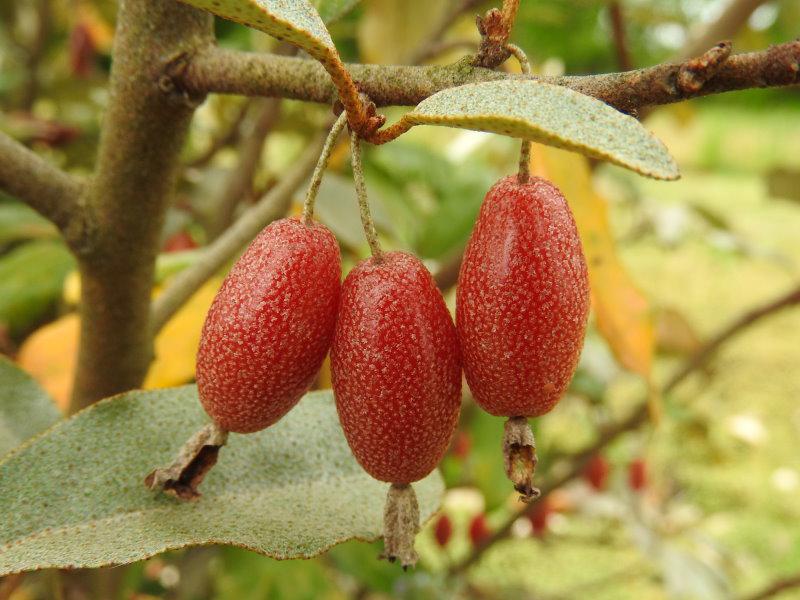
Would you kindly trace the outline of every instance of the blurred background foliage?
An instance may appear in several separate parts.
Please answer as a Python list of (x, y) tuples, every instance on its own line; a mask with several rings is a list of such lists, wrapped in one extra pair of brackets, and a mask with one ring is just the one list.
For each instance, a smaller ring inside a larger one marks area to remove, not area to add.
[[(570, 454), (592, 444), (600, 427), (620, 420), (647, 397), (652, 419), (619, 437), (591, 461), (584, 474), (561, 487), (465, 570), (461, 562), (520, 508), (503, 474), (499, 449), (503, 421), (482, 413), (466, 396), (461, 425), (442, 467), (449, 489), (440, 515), (418, 537), (422, 565), (409, 574), (376, 559), (381, 544), (348, 542), (313, 560), (278, 562), (233, 548), (201, 548), (172, 553), (110, 572), (118, 598), (591, 598), (596, 599), (743, 598), (773, 581), (800, 573), (800, 376), (800, 310), (783, 312), (733, 338), (712, 362), (672, 393), (659, 394), (659, 386), (715, 332), (749, 309), (796, 285), (800, 275), (800, 97), (797, 88), (733, 93), (653, 110), (645, 121), (675, 154), (684, 176), (678, 183), (655, 182), (566, 153), (536, 146), (533, 169), (561, 186), (573, 207), (592, 267), (593, 317), (581, 363), (569, 394), (554, 412), (536, 422), (541, 478), (550, 481), (569, 469)], [(116, 5), (112, 0), (4, 0), (0, 5), (0, 128), (76, 175), (90, 173), (106, 101)], [(243, 210), (270, 189), (329, 118), (326, 108), (295, 102), (210, 96), (197, 113), (185, 151), (176, 199), (166, 224), (154, 296)], [(445, 279), (467, 238), (487, 188), (515, 168), (518, 142), (491, 135), (419, 127), (392, 144), (368, 150), (365, 174), (384, 246), (414, 251)], [(69, 394), (77, 344), (80, 282), (72, 259), (49, 224), (26, 207), (6, 197), (0, 198), (0, 348), (39, 380), (64, 408)], [(347, 60), (374, 62), (451, 62), (477, 43), (473, 15), (491, 4), (481, 3), (447, 28), (436, 52), (421, 53), (452, 4), (446, 0), (366, 0), (362, 3), (320, 1), (335, 40)], [(538, 73), (589, 73), (619, 70), (607, 1), (536, 0), (522, 4), (512, 40), (527, 50)], [(673, 57), (723, 13), (727, 0), (628, 0), (620, 3), (631, 64), (641, 67)], [(191, 381), (200, 327), (224, 271), (203, 287), (160, 333), (146, 387), (166, 387)], [(339, 236), (347, 269), (366, 254), (343, 141), (320, 191), (317, 215)], [(757, 50), (799, 34), (800, 2), (762, 2), (734, 37), (736, 51)], [(254, 51), (288, 51), (266, 36), (229, 22), (216, 22), (220, 45)], [(10, 595), (16, 600), (52, 597), (47, 573), (28, 577)], [(298, 212), (304, 190), (298, 190), (290, 212)], [(317, 386), (331, 385), (324, 368)], [(390, 120), (403, 110), (388, 109)]]

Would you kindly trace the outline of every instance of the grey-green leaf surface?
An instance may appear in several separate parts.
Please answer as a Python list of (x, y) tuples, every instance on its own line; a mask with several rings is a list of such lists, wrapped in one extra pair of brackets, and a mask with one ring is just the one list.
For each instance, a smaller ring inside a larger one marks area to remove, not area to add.
[[(369, 540), (379, 537), (387, 485), (371, 479), (353, 459), (340, 428), (331, 392), (309, 393), (282, 421), (262, 432), (246, 435), (232, 434), (216, 465), (200, 487), (203, 496), (192, 504), (146, 490), (142, 480), (153, 467), (170, 463), (182, 442), (207, 421), (193, 386), (161, 390), (129, 393), (99, 402), (10, 454), (0, 466), (0, 575), (42, 568), (96, 567), (136, 561), (170, 549), (201, 544), (225, 544), (239, 546), (279, 559), (315, 556), (341, 541), (354, 538)], [(423, 520), (436, 511), (444, 488), (438, 472), (415, 484)]]
[(0, 456), (4, 455), (28, 439), (54, 425), (62, 417), (52, 400), (36, 381), (6, 358), (0, 356)]
[(212, 13), (222, 18), (234, 21), (259, 30), (279, 39), (289, 42), (308, 52), (313, 57), (322, 60), (331, 52), (336, 52), (333, 42), (318, 12), (308, 0), (181, 0), (185, 3)]
[(324, 23), (331, 23), (343, 17), (349, 12), (358, 4), (360, 0), (312, 0), (312, 3), (319, 13)]
[(659, 179), (675, 179), (679, 177), (678, 167), (663, 144), (642, 126), (636, 119), (620, 112), (599, 100), (564, 87), (527, 80), (503, 80), (461, 86), (443, 90), (424, 100), (402, 119), (415, 125), (424, 124), (440, 125), (495, 133), (537, 141), (615, 163), (644, 175)]

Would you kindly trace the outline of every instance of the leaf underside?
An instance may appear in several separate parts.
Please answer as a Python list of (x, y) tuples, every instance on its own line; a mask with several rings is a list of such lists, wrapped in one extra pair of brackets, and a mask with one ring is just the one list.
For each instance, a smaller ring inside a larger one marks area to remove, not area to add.
[[(42, 568), (84, 568), (129, 563), (172, 549), (201, 544), (230, 544), (280, 559), (311, 557), (348, 538), (375, 540), (381, 533), (384, 503), (388, 485), (371, 479), (354, 460), (341, 431), (330, 391), (310, 393), (279, 423), (257, 434), (231, 436), (216, 466), (201, 485), (202, 498), (189, 504), (145, 490), (142, 479), (153, 467), (169, 463), (182, 443), (207, 421), (194, 386), (125, 394), (104, 401), (59, 424), (11, 454), (0, 466), (0, 575)], [(419, 497), (422, 520), (430, 517), (437, 509), (443, 490), (442, 480), (436, 472), (414, 485)]]
[[(0, 458), (29, 438), (54, 425), (62, 417), (52, 400), (37, 382), (7, 359), (0, 357)], [(0, 479), (3, 483), (5, 488), (5, 481)]]
[(677, 166), (664, 145), (632, 117), (626, 115), (597, 99), (564, 87), (527, 80), (504, 80), (458, 86), (441, 91), (424, 100), (402, 118), (415, 125), (424, 124), (447, 126), (489, 132), (536, 141), (612, 162), (641, 174), (659, 179), (675, 179), (680, 176)]
[(319, 60), (323, 60), (332, 52), (336, 52), (332, 39), (319, 14), (312, 4), (306, 0), (181, 0), (187, 4), (210, 12), (222, 18), (243, 24), (300, 47)]

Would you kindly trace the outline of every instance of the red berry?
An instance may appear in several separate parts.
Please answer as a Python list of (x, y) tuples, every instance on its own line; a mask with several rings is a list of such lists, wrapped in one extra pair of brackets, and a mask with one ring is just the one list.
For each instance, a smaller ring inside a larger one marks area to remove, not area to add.
[(341, 266), (339, 249), (334, 235), (319, 223), (304, 224), (293, 218), (279, 220), (269, 225), (258, 235), (228, 274), (207, 315), (198, 352), (196, 375), (200, 399), (207, 412), (223, 429), (241, 433), (258, 431), (276, 422), (295, 405), (312, 383), (329, 348), (333, 334), (340, 293)]
[(446, 305), (430, 274), (419, 259), (406, 253), (392, 252), (360, 262), (345, 279), (331, 354), (332, 379), (339, 416), (346, 438), (355, 456), (364, 469), (376, 479), (399, 484), (411, 483), (424, 477), (434, 469), (446, 451), (457, 423), (461, 398), (461, 358), (455, 328)]
[(543, 536), (547, 529), (550, 516), (553, 512), (552, 508), (546, 499), (537, 503), (529, 515), (529, 519), (531, 523), (533, 534), (538, 537)]
[(628, 477), (629, 475), (629, 485), (631, 489), (638, 492), (644, 489), (647, 485), (647, 473), (646, 462), (642, 459), (635, 459), (630, 463)]
[(491, 536), (491, 531), (488, 525), (485, 515), (481, 513), (475, 516), (470, 523), (468, 533), (472, 544), (476, 546), (482, 543)]
[(514, 417), (534, 417), (550, 411), (564, 392), (575, 370), (583, 342), (589, 307), (589, 290), (586, 265), (574, 220), (563, 195), (550, 183), (536, 176), (523, 185), (514, 175), (500, 180), (486, 195), (462, 262), (457, 293), (457, 322), (467, 382), (477, 402), (492, 415)]
[(446, 514), (442, 514), (437, 521), (434, 528), (434, 536), (437, 542), (440, 547), (445, 547), (451, 539), (453, 531), (452, 523), (450, 519)]
[(198, 245), (192, 236), (187, 231), (183, 230), (176, 233), (167, 239), (163, 247), (163, 252), (178, 252), (193, 249), (198, 247)]
[(460, 460), (466, 460), (472, 447), (472, 439), (468, 431), (458, 431), (456, 434), (451, 447), (451, 451), (454, 457)]
[(601, 455), (594, 455), (586, 465), (583, 472), (585, 480), (597, 491), (601, 491), (605, 489), (610, 471), (610, 466), (605, 458)]

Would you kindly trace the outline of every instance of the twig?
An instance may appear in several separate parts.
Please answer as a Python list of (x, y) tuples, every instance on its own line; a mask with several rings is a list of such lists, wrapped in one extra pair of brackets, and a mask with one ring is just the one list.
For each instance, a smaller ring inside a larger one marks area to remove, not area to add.
[(446, 13), (437, 27), (430, 35), (426, 41), (421, 44), (418, 50), (411, 56), (410, 64), (419, 64), (432, 57), (444, 51), (442, 48), (443, 44), (441, 41), (444, 35), (451, 26), (463, 15), (480, 5), (484, 0), (458, 0), (452, 5), (450, 10)]
[[(645, 106), (667, 104), (705, 95), (744, 89), (782, 86), (800, 83), (800, 41), (795, 40), (760, 51), (732, 55), (698, 92), (688, 92), (676, 86), (676, 80), (683, 63), (665, 63), (634, 71), (582, 76), (561, 76), (555, 77), (512, 75), (470, 65), (469, 58), (450, 66), (396, 66), (352, 64), (347, 68), (359, 83), (360, 88), (377, 106), (394, 105), (415, 105), (436, 92), (463, 84), (502, 79), (532, 79), (566, 87), (597, 98), (622, 111), (630, 113)], [(192, 93), (204, 92), (283, 97), (329, 104), (336, 99), (336, 91), (327, 74), (315, 61), (255, 53), (247, 53), (210, 47), (196, 54), (183, 71), (175, 76), (175, 85)]]
[(280, 100), (272, 98), (256, 100), (251, 106), (252, 120), (252, 126), (248, 134), (243, 136), (238, 147), (238, 163), (228, 174), (220, 197), (215, 204), (215, 213), (209, 231), (211, 239), (215, 238), (231, 224), (236, 208), (240, 202), (248, 193), (252, 191), (253, 179), (263, 152), (264, 141), (279, 119), (280, 111)]
[(626, 37), (625, 28), (625, 24), (621, 2), (617, 1), (611, 1), (608, 5), (609, 15), (612, 32), (612, 36), (617, 57), (617, 65), (621, 71), (627, 71), (632, 70), (633, 66)]
[(251, 107), (251, 101), (247, 101), (243, 103), (235, 117), (226, 130), (220, 135), (212, 139), (208, 147), (196, 157), (185, 164), (185, 168), (200, 168), (206, 166), (219, 151), (237, 142), (240, 135), (240, 128), (246, 117)]
[(770, 584), (763, 589), (751, 595), (745, 597), (743, 600), (764, 600), (771, 598), (791, 589), (800, 587), (800, 575), (796, 575), (794, 576), (780, 579)]
[[(666, 394), (672, 391), (692, 373), (706, 364), (725, 342), (763, 318), (800, 303), (800, 286), (789, 292), (749, 311), (737, 319), (714, 336), (685, 363), (664, 385), (662, 393)], [(623, 420), (602, 429), (596, 441), (586, 448), (562, 458), (569, 460), (569, 468), (564, 474), (547, 482), (540, 488), (541, 494), (539, 502), (544, 501), (550, 493), (581, 475), (588, 460), (614, 441), (624, 433), (637, 428), (648, 421), (648, 403), (646, 399), (641, 401), (631, 414)], [(530, 504), (516, 512), (484, 542), (476, 547), (466, 559), (450, 568), (450, 575), (462, 572), (480, 559), (485, 552), (496, 543), (506, 538), (510, 533), (514, 523), (520, 518), (529, 515), (538, 504)]]
[(39, 75), (39, 67), (45, 52), (46, 46), (50, 33), (52, 18), (52, 9), (50, 0), (38, 0), (35, 10), (36, 14), (36, 30), (31, 45), (27, 48), (26, 67), (27, 79), (24, 87), (21, 102), (21, 108), (27, 111), (32, 107), (38, 95), (40, 86)]
[(80, 199), (84, 188), (79, 181), (51, 164), (15, 140), (0, 131), (0, 189), (23, 201), (52, 222), (63, 232), (65, 238), (72, 247), (78, 249), (82, 244), (86, 232)]
[(686, 59), (696, 56), (719, 41), (732, 38), (744, 25), (754, 10), (766, 2), (766, 0), (730, 0), (727, 6), (717, 19), (712, 23), (699, 35), (688, 43), (682, 50), (679, 59)]
[(175, 276), (172, 282), (154, 302), (151, 315), (151, 326), (153, 333), (158, 332), (186, 301), (196, 291), (228, 261), (232, 258), (266, 225), (286, 213), (293, 195), (310, 174), (317, 160), (324, 141), (323, 135), (311, 143), (294, 166), (259, 202), (244, 213), (222, 234), (211, 245), (207, 246), (194, 264)]

